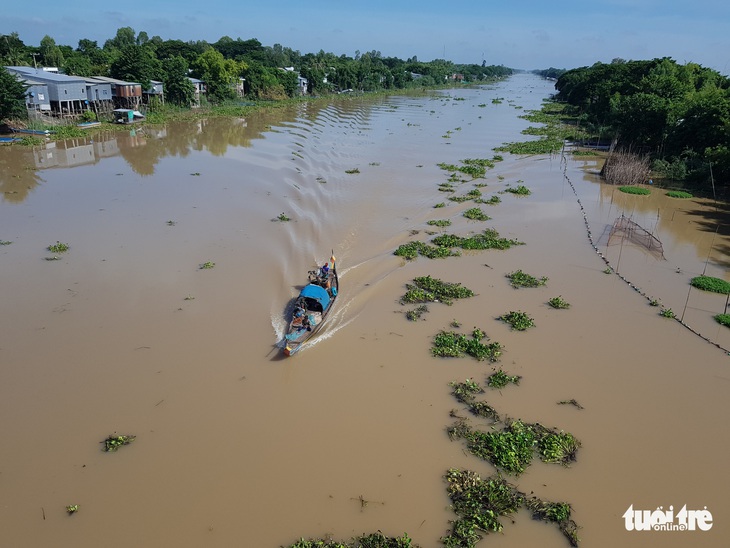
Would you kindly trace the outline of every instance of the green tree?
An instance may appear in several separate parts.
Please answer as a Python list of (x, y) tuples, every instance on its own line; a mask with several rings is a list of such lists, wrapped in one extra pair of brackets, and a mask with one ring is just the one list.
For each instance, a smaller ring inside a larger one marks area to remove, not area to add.
[(162, 71), (162, 67), (160, 61), (154, 56), (150, 50), (143, 46), (133, 44), (123, 47), (120, 51), (119, 57), (111, 64), (110, 71), (112, 77), (124, 80), (142, 83), (143, 90), (148, 90), (151, 85), (150, 81), (154, 79), (159, 79)]
[(0, 67), (0, 120), (24, 117), (27, 115), (25, 104), (25, 99), (28, 87), (17, 79), (14, 75), (7, 71), (4, 67)]
[(8, 35), (0, 35), (0, 65), (13, 66), (27, 66), (32, 64), (32, 60), (30, 55), (28, 49), (19, 37), (18, 32), (13, 32)]
[(207, 88), (207, 92), (209, 97), (214, 99), (223, 100), (231, 99), (236, 96), (233, 87), (236, 83), (241, 73), (242, 65), (230, 59), (225, 59), (219, 51), (211, 47), (202, 53), (191, 65), (193, 75), (203, 81)]
[(55, 40), (46, 34), (41, 40), (40, 45), (40, 60), (44, 67), (62, 67), (64, 63), (64, 58), (60, 48), (56, 45)]
[(136, 42), (135, 32), (133, 28), (129, 27), (123, 27), (118, 29), (114, 38), (107, 40), (104, 44), (104, 49), (107, 50), (113, 49), (120, 50), (125, 47), (133, 45), (137, 45)]
[(188, 63), (182, 56), (176, 56), (164, 60), (163, 65), (163, 80), (166, 98), (169, 102), (183, 106), (190, 106), (194, 101), (194, 87), (188, 78)]

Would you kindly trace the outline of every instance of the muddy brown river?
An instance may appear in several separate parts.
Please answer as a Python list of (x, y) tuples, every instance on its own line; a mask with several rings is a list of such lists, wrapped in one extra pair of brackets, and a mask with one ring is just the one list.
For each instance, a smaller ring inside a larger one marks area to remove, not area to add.
[[(583, 547), (722, 547), (730, 536), (729, 498), (730, 330), (712, 319), (726, 308), (726, 296), (690, 290), (689, 279), (702, 273), (730, 280), (728, 208), (710, 200), (626, 195), (600, 182), (596, 157), (505, 155), (481, 182), (484, 197), (501, 196), (498, 206), (480, 206), (493, 220), (475, 223), (461, 215), (476, 204), (450, 202), (438, 188), (450, 175), (436, 164), (494, 156), (493, 147), (521, 139), (528, 122), (518, 117), (552, 93), (552, 83), (520, 73), (497, 85), (408, 96), (345, 100), (256, 113), (243, 120), (215, 119), (143, 128), (35, 148), (0, 147), (0, 241), (0, 288), (0, 547), (279, 547), (305, 536), (343, 539), (380, 530), (388, 536), (407, 534), (423, 548), (437, 547), (456, 515), (450, 510), (443, 475), (452, 466), (491, 476), (495, 469), (446, 437), (452, 408), (467, 413), (450, 394), (449, 381), (471, 378), (482, 384), (497, 367), (522, 378), (520, 386), (488, 391), (484, 398), (503, 415), (566, 430), (582, 440), (577, 461), (568, 468), (536, 461), (511, 483), (546, 500), (570, 502)], [(280, 347), (287, 307), (310, 269), (335, 251), (342, 292), (322, 335), (294, 357), (282, 358)], [(491, 227), (526, 244), (508, 250), (470, 252), (444, 260), (403, 260), (392, 253), (401, 243), (429, 240), (427, 220), (450, 219), (453, 226), (435, 231), (464, 235)], [(505, 347), (499, 363), (431, 357), (432, 337), (456, 319), (465, 333), (477, 326)], [(428, 275), (467, 286), (478, 295), (449, 305), (432, 304), (419, 322), (407, 322), (399, 300), (414, 277)], [(523, 509), (479, 545), (568, 547), (558, 528), (533, 520)], [(633, 510), (709, 510), (713, 526), (707, 531), (627, 531), (624, 513)], [(610, 233), (622, 214), (661, 243), (660, 251), (639, 246), (634, 234)], [(550, 279), (543, 288), (513, 290), (504, 275), (517, 269)], [(537, 327), (520, 333), (495, 318), (512, 310), (530, 313)], [(113, 433), (137, 435), (136, 441), (114, 453), (103, 453), (100, 441)], [(662, 317), (647, 299), (657, 299), (685, 323)], [(558, 294), (572, 305), (569, 310), (552, 310), (545, 302)], [(520, 183), (533, 192), (524, 198), (500, 191)], [(58, 240), (71, 246), (55, 260), (47, 247)], [(469, 182), (456, 185), (458, 195), (475, 188)], [(575, 398), (585, 409), (556, 403)], [(65, 514), (69, 504), (79, 504), (76, 515)]]

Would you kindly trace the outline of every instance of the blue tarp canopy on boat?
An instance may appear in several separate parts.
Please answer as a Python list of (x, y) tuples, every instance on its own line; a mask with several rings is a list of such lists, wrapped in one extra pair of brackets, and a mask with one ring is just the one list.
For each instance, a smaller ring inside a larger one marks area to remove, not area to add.
[(303, 288), (300, 294), (301, 297), (310, 298), (314, 299), (320, 302), (323, 311), (327, 309), (330, 301), (329, 295), (325, 289), (320, 286), (313, 284), (309, 284)]

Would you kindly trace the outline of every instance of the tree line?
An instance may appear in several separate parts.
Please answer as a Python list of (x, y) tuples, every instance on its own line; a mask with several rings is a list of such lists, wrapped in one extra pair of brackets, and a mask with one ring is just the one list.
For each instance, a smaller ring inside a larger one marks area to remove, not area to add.
[(557, 92), (556, 99), (568, 103), (574, 109), (580, 123), (597, 135), (610, 140), (621, 149), (648, 156), (652, 162), (652, 170), (670, 179), (683, 180), (702, 186), (717, 182), (726, 186), (730, 180), (730, 80), (716, 71), (692, 62), (682, 65), (667, 57), (644, 61), (628, 61), (616, 59), (610, 63), (597, 63), (591, 66), (568, 70), (560, 75), (555, 85)]
[[(442, 85), (454, 74), (460, 74), (469, 83), (507, 76), (513, 72), (510, 68), (484, 64), (455, 64), (446, 60), (420, 61), (415, 57), (405, 60), (393, 57), (383, 57), (379, 51), (356, 52), (354, 57), (323, 52), (304, 54), (279, 44), (264, 46), (255, 38), (244, 40), (224, 36), (214, 43), (202, 41), (163, 40), (158, 36), (149, 37), (145, 31), (137, 33), (130, 27), (123, 27), (101, 45), (89, 39), (80, 39), (77, 46), (58, 45), (52, 37), (45, 35), (38, 47), (25, 45), (16, 32), (0, 36), (0, 66), (57, 66), (64, 74), (80, 76), (107, 76), (140, 83), (148, 90), (151, 79), (164, 82), (166, 101), (183, 106), (190, 106), (195, 98), (188, 75), (205, 81), (209, 101), (220, 102), (235, 98), (235, 84), (244, 79), (245, 96), (252, 99), (276, 100), (295, 96), (298, 92), (298, 73), (308, 81), (307, 93), (323, 94), (347, 90), (356, 90), (366, 92), (414, 87)], [(285, 67), (293, 67), (293, 71), (281, 70)]]

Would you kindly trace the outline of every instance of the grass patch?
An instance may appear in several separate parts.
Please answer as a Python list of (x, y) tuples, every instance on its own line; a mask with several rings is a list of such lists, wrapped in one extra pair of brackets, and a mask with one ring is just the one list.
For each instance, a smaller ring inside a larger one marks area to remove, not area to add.
[(487, 215), (479, 208), (475, 207), (476, 208), (471, 208), (467, 210), (463, 213), (463, 216), (471, 220), (480, 221), (487, 221), (492, 219)]
[(514, 288), (521, 288), (536, 287), (545, 285), (549, 278), (543, 276), (539, 279), (531, 275), (524, 273), (521, 269), (508, 274), (506, 276), (510, 281), (510, 285)]
[(719, 314), (714, 316), (714, 319), (719, 323), (727, 327), (730, 327), (730, 314)]
[(730, 283), (724, 280), (714, 277), (706, 276), (702, 275), (691, 279), (690, 284), (694, 287), (705, 291), (723, 294), (730, 294)]
[(652, 194), (650, 190), (646, 188), (630, 185), (619, 186), (620, 191), (628, 194), (641, 195), (647, 195)]
[(68, 244), (58, 241), (54, 244), (52, 244), (47, 247), (48, 251), (50, 251), (53, 253), (63, 253), (69, 250), (70, 246)]
[(133, 435), (111, 435), (101, 442), (104, 446), (103, 450), (106, 452), (116, 452), (120, 447), (131, 444), (137, 437)]
[(518, 311), (510, 311), (510, 312), (499, 317), (498, 319), (509, 324), (513, 330), (524, 331), (531, 327), (535, 327), (534, 319), (524, 312)]
[(505, 191), (519, 196), (526, 196), (531, 194), (530, 189), (523, 185), (519, 185), (516, 187), (509, 187), (505, 189)]
[(487, 379), (487, 384), (490, 388), (499, 389), (503, 388), (511, 383), (519, 386), (521, 376), (517, 375), (512, 376), (505, 373), (502, 369), (490, 375)]
[(548, 300), (547, 304), (553, 308), (558, 309), (568, 309), (571, 305), (560, 296), (554, 297)]
[(412, 303), (443, 302), (444, 304), (451, 305), (454, 299), (468, 298), (474, 296), (474, 292), (458, 283), (453, 283), (445, 282), (437, 278), (433, 278), (430, 276), (417, 277), (413, 280), (413, 284), (406, 284), (407, 292), (400, 300), (401, 304)]
[(695, 197), (691, 193), (683, 191), (667, 191), (666, 195), (673, 198), (686, 199), (692, 198)]
[(471, 337), (451, 331), (442, 331), (434, 337), (431, 350), (433, 356), (440, 357), (461, 357), (465, 355), (469, 355), (480, 361), (486, 360), (494, 362), (498, 359), (502, 352), (502, 344), (495, 342), (484, 344), (481, 341), (487, 337), (482, 330), (475, 328), (472, 333)]

